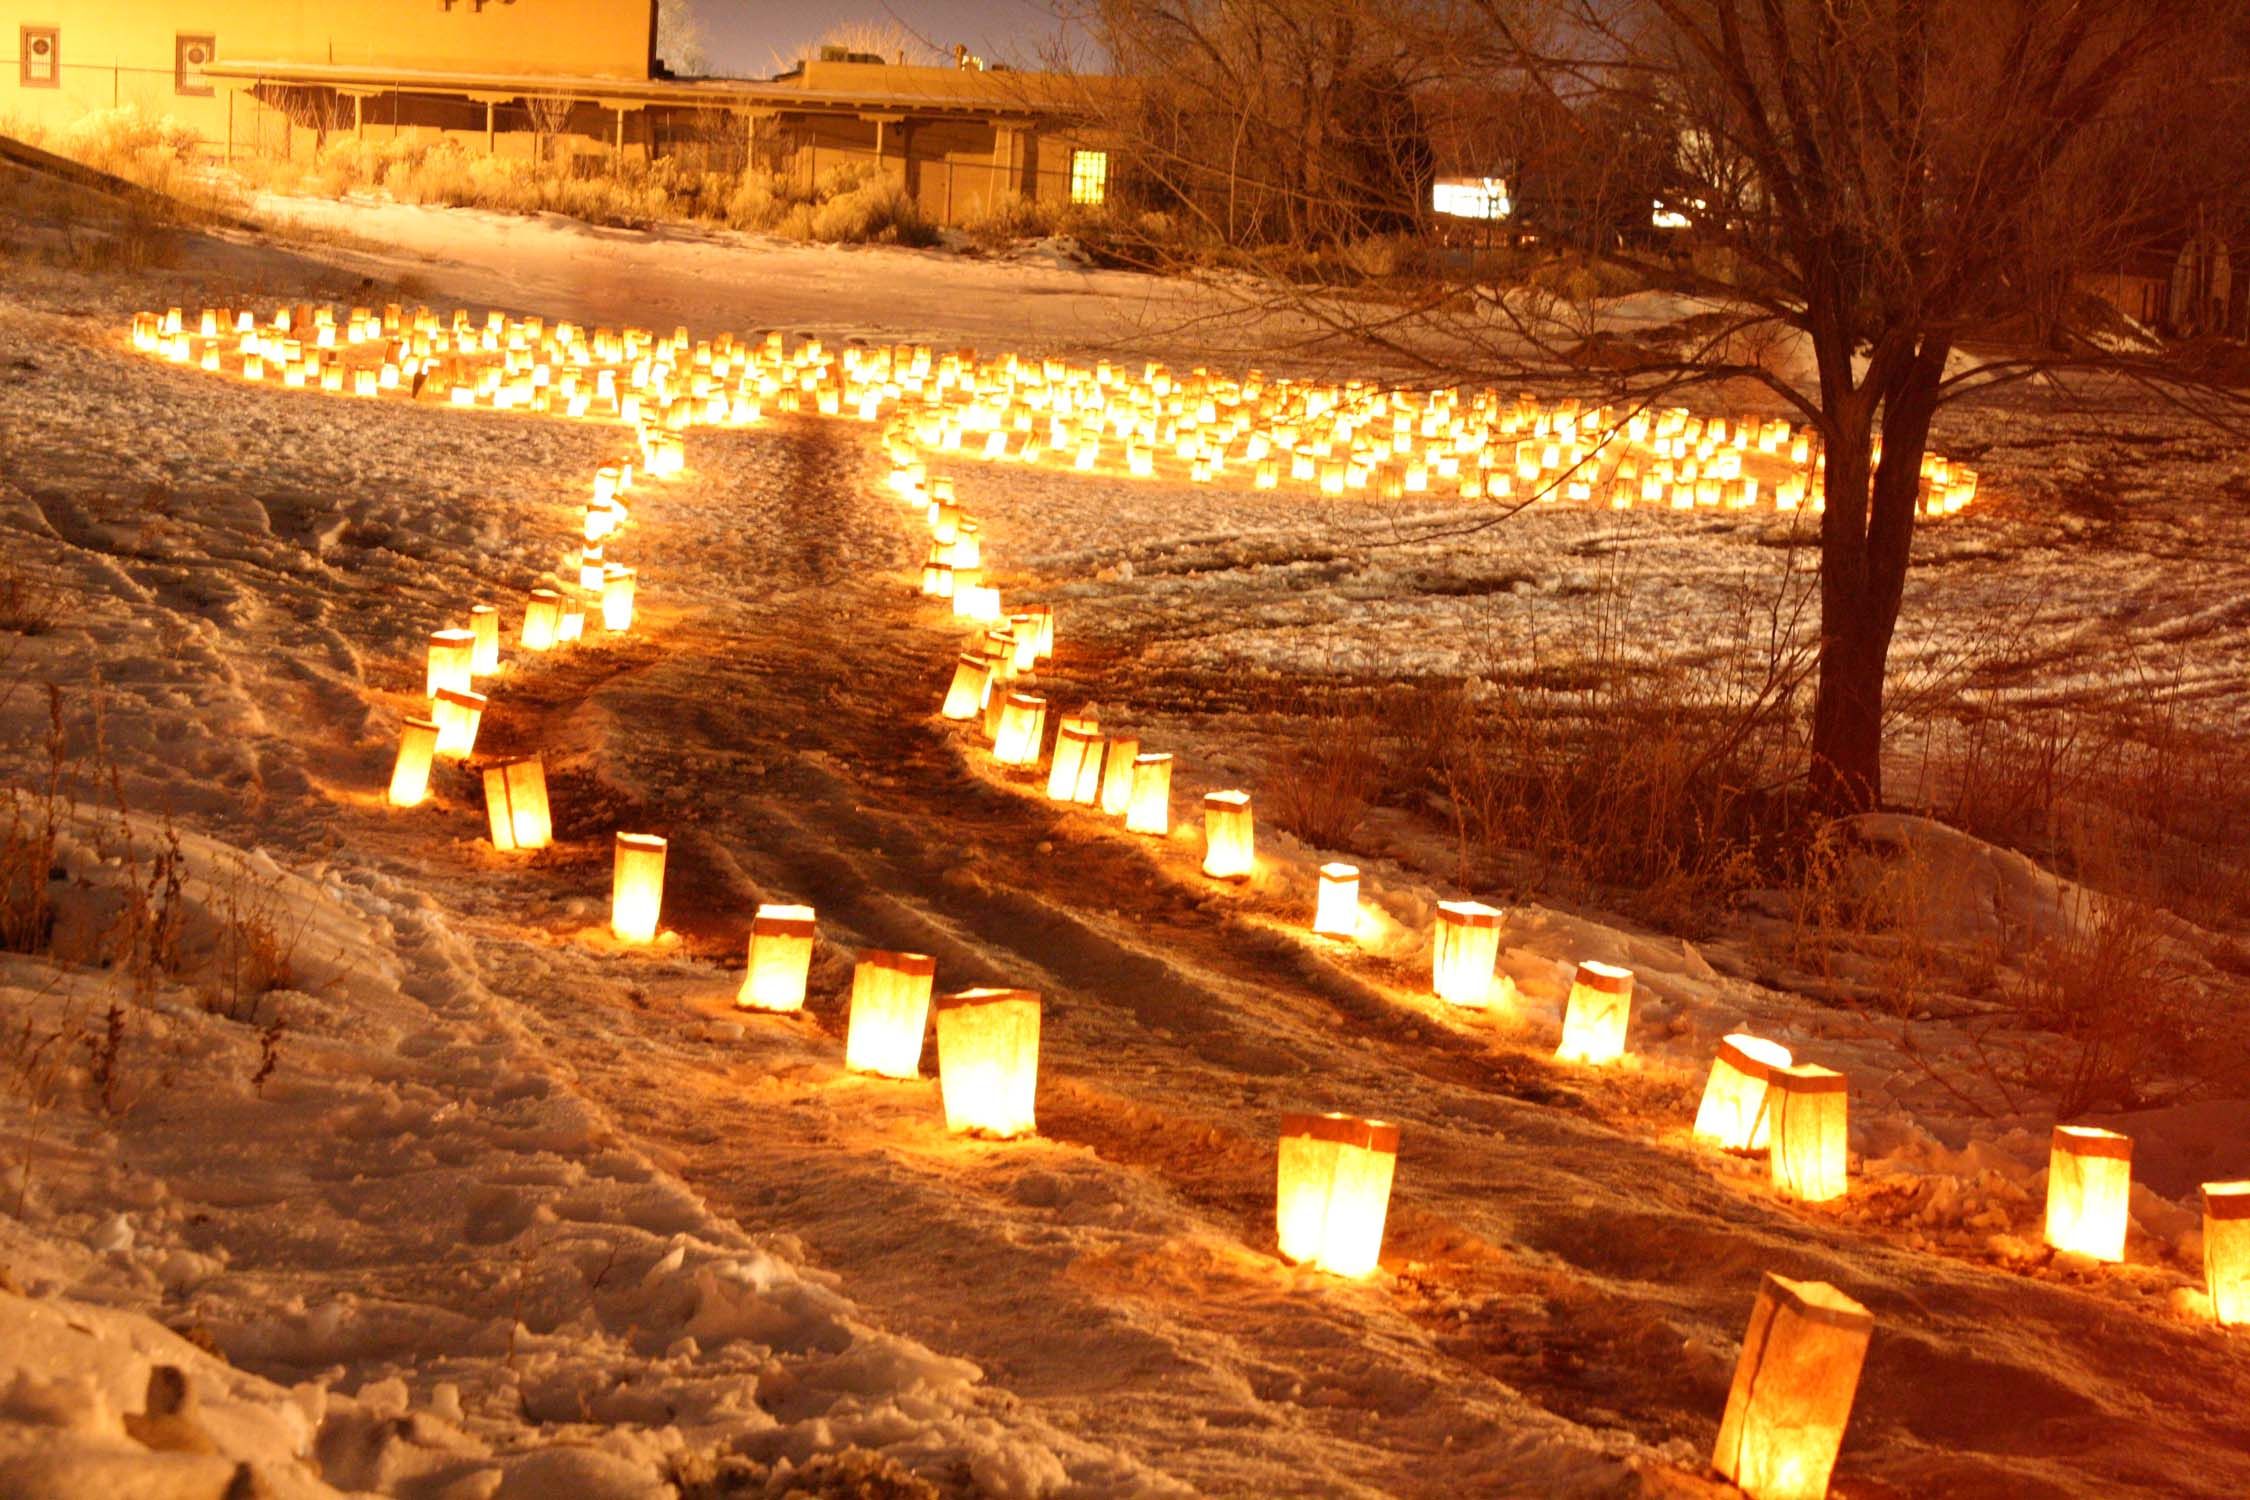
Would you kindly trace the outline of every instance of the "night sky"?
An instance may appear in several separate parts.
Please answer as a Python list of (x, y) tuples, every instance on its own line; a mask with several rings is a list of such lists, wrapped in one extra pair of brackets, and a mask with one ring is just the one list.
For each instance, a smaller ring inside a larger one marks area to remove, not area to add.
[(689, 0), (701, 26), (708, 72), (763, 78), (780, 69), (797, 51), (836, 23), (897, 21), (942, 54), (959, 41), (988, 59), (1030, 65), (1063, 29), (1051, 0)]

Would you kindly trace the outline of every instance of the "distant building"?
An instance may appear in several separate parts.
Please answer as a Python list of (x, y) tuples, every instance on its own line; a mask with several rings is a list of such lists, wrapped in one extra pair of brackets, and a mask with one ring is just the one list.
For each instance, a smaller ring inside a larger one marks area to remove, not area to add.
[(1481, 223), (1502, 220), (1512, 213), (1512, 205), (1506, 181), (1496, 177), (1472, 177), (1440, 176), (1433, 180), (1431, 188), (1431, 209), (1436, 215)]
[(2223, 236), (2202, 228), (2161, 247), (2141, 250), (2113, 268), (2079, 274), (2075, 282), (2081, 291), (2097, 296), (2146, 328), (2169, 337), (2217, 336), (2240, 339), (2250, 335), (2250, 278), (2235, 275), (2230, 247)]
[(854, 162), (898, 176), (933, 221), (963, 223), (1017, 196), (1048, 202), (1101, 202), (1108, 190), (1108, 153), (1088, 140), (1071, 102), (1089, 81), (981, 68), (962, 51), (953, 67), (909, 67), (867, 59), (818, 59), (770, 81), (671, 77), (656, 56), (654, 0), (69, 0), (0, 0), (0, 48), (14, 42), (15, 59), (0, 65), (0, 116), (56, 130), (98, 111), (126, 105), (189, 126), (217, 157), (304, 157), (338, 135), (385, 139), (442, 134), (491, 155), (567, 154), (576, 170), (598, 173), (612, 161), (694, 153), (715, 167), (755, 163), (811, 180)]

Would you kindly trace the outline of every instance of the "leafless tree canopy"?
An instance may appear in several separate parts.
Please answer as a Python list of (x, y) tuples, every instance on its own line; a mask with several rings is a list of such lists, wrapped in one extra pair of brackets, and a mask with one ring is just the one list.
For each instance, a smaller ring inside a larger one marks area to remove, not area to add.
[(703, 73), (707, 65), (707, 57), (699, 24), (687, 0), (659, 0), (657, 12), (656, 54), (672, 73), (684, 75)]
[[(1362, 0), (1100, 0), (1096, 23), (1124, 72), (1141, 77), (1133, 117), (1117, 119), (1157, 196), (1206, 232), (1204, 255), (1262, 274), (1267, 305), (1448, 378), (1525, 376), (1578, 366), (1599, 325), (1586, 296), (1536, 296), (1503, 262), (1456, 254), (1380, 298), (1345, 294), (1298, 263), (1245, 252), (1267, 237), (1304, 248), (1423, 226), (1431, 169), (1507, 178), (1518, 202), (1509, 232), (1536, 234), (1543, 254), (1567, 246), (1637, 285), (1671, 288), (1707, 309), (1678, 340), (1607, 348), (1600, 364), (1619, 390), (1644, 396), (1688, 382), (1742, 378), (1762, 383), (1820, 431), (1827, 461), (1822, 539), (1822, 649), (1812, 733), (1812, 789), (1827, 807), (1852, 810), (1880, 800), (1884, 666), (1902, 598), (1930, 420), (1947, 399), (2031, 374), (2128, 365), (2078, 320), (2073, 274), (2115, 263), (2190, 196), (2240, 206), (2243, 174), (2207, 164), (2241, 157), (2246, 21), (2239, 8), (2186, 0)], [(1806, 385), (1772, 356), (1791, 344), (1808, 352), (1817, 377)], [(2007, 342), (1967, 370), (1954, 357), (1964, 339)], [(1650, 220), (1659, 203), (1688, 222), (1664, 234)]]
[(1200, 233), (1228, 246), (1329, 244), (1401, 229), (1419, 218), (1434, 163), (1422, 102), (1436, 93), (1448, 64), (1423, 25), (1401, 26), (1399, 7), (1366, 0), (1104, 0), (1092, 21), (1122, 72), (1137, 80), (1125, 124), (1136, 144), (1135, 162), (1154, 206), (1186, 214)]
[(818, 57), (825, 48), (837, 48), (848, 54), (878, 57), (891, 65), (940, 66), (948, 60), (942, 51), (943, 42), (925, 37), (894, 17), (884, 17), (834, 22), (784, 56), (777, 53), (773, 59), (776, 71), (784, 71), (811, 57)]

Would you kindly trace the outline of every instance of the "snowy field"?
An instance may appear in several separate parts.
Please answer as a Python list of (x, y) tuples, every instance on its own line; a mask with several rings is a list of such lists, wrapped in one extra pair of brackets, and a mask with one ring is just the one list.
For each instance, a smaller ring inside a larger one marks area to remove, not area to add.
[[(383, 805), (401, 719), (422, 711), (423, 642), (482, 599), (511, 608), (569, 546), (590, 473), (629, 445), (620, 427), (242, 385), (133, 354), (132, 312), (171, 305), (413, 301), (710, 332), (777, 328), (998, 350), (1178, 349), (1176, 294), (1147, 280), (1056, 265), (598, 231), (445, 210), (302, 207), (345, 237), (301, 249), (194, 241), (174, 266), (129, 277), (0, 264), (0, 508), (11, 556), (51, 591), (52, 628), (0, 634), (0, 741), (20, 807), (48, 799), (52, 705), (64, 813), (52, 951), (0, 958), (0, 1494), (220, 1496), (249, 1464), (273, 1495), (1536, 1496), (1722, 1494), (1706, 1460), (1761, 1273), (1833, 1281), (1878, 1319), (1834, 1493), (1855, 1497), (2241, 1494), (2250, 1487), (2250, 1344), (2209, 1322), (2195, 1184), (2250, 1173), (2243, 1100), (2214, 1099), (2136, 1118), (2135, 1228), (2121, 1266), (2050, 1255), (2039, 1243), (2049, 1115), (1972, 1119), (1865, 1016), (1761, 983), (1740, 933), (1697, 942), (1558, 908), (1512, 911), (1500, 961), (1516, 998), (1490, 1016), (1431, 999), (1429, 928), (1449, 867), (1408, 829), (1362, 851), (1371, 911), (1357, 944), (1304, 934), (1318, 852), (1261, 828), (1261, 873), (1239, 889), (1202, 880), (1194, 818), (1158, 842), (1049, 803), (934, 715), (962, 629), (912, 590), (927, 536), (889, 490), (871, 428), (807, 416), (688, 436), (687, 476), (643, 491), (624, 545), (641, 574), (641, 623), (628, 639), (515, 663), (494, 682), (479, 752), (546, 756), (557, 842), (526, 861), (493, 853), (472, 778), (446, 765), (422, 808)], [(1055, 604), (1060, 647), (1042, 690), (1179, 755), (1174, 808), (1261, 774), (1270, 706), (1336, 681), (1479, 674), (1530, 620), (1567, 635), (1594, 594), (1631, 600), (1637, 650), (1691, 663), (1718, 621), (1777, 586), (1789, 519), (1538, 508), (1502, 525), (1463, 503), (1320, 500), (961, 462), (949, 465), (1006, 598)], [(2233, 449), (2135, 397), (2057, 408), (2028, 394), (1957, 415), (1936, 441), (1986, 476), (1978, 506), (1925, 530), (1898, 657), (2011, 704), (2136, 708), (2152, 689), (2219, 729), (2250, 710), (2250, 499)], [(934, 954), (940, 990), (1019, 984), (1045, 996), (1037, 1139), (997, 1144), (947, 1135), (933, 1082), (877, 1081), (841, 1067), (852, 957), (870, 947)], [(1826, 1207), (1782, 1201), (1757, 1163), (1696, 1148), (1687, 1132), (1715, 1040), (1746, 1028), (1850, 1076), (1854, 1190)], [(1274, 1125), (1308, 1107), (1395, 1119), (1403, 1136), (1382, 1270), (1362, 1284), (1288, 1266), (1273, 1253)], [(2067, 887), (2021, 858), (1897, 817), (1881, 828), (1957, 871), (1964, 924), (2025, 933), (2069, 906)], [(1572, 963), (1622, 961), (1640, 975), (1632, 1064), (1598, 1072), (1550, 1060)], [(805, 1014), (736, 1011), (749, 912), (763, 900), (812, 904), (822, 924)], [(672, 838), (661, 944), (624, 952), (607, 933), (611, 833), (621, 828)], [(2240, 1011), (2240, 946), (2184, 923), (2166, 936), (2183, 982)], [(76, 962), (143, 941), (148, 892), (179, 918), (162, 966)], [(1988, 1043), (1969, 1020), (1931, 1018), (1916, 1037), (1941, 1056)], [(188, 1408), (144, 1417), (154, 1366), (186, 1373)]]

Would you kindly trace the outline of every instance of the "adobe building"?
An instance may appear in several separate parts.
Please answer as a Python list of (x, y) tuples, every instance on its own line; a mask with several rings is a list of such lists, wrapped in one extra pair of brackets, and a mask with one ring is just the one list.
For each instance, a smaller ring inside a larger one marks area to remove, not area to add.
[(945, 225), (973, 220), (1015, 196), (1051, 203), (1104, 201), (1110, 158), (1081, 122), (1083, 90), (1101, 81), (969, 66), (910, 67), (862, 57), (823, 57), (771, 81), (672, 77), (655, 54), (655, 0), (156, 0), (0, 0), (0, 44), (16, 51), (0, 68), (0, 120), (55, 132), (94, 113), (129, 105), (149, 119), (169, 117), (192, 130), (215, 159), (307, 158), (329, 140), (451, 137), (470, 152), (566, 158), (569, 170), (595, 174), (620, 161), (685, 155), (714, 170), (754, 164), (811, 182), (838, 167), (860, 163), (900, 177), (928, 217)]
[(2233, 249), (2224, 235), (2205, 224), (2186, 230), (2152, 236), (2151, 242), (2125, 257), (2114, 269), (2079, 273), (2074, 282), (2079, 291), (2099, 297), (2146, 328), (2169, 337), (2211, 336), (2240, 339), (2250, 335), (2250, 279), (2233, 273)]

